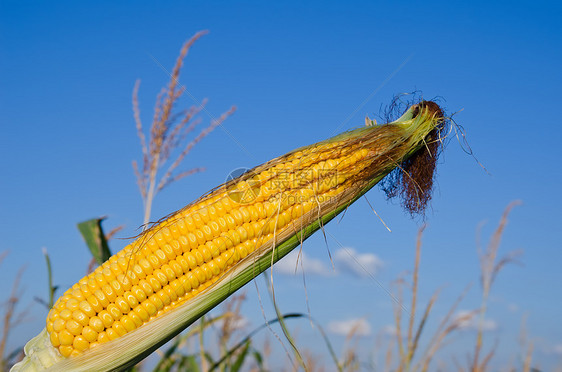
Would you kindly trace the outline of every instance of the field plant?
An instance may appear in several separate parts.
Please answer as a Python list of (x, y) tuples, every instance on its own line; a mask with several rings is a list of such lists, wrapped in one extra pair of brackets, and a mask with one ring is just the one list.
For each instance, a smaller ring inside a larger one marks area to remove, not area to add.
[[(447, 345), (452, 334), (461, 330), (468, 324), (476, 324), (476, 334), (474, 342), (474, 349), (465, 365), (454, 357), (447, 362), (454, 364), (454, 369), (459, 371), (482, 372), (491, 370), (490, 365), (497, 346), (485, 348), (484, 341), (485, 322), (492, 285), (500, 272), (508, 263), (514, 262), (521, 252), (515, 251), (502, 256), (499, 255), (500, 242), (512, 208), (521, 202), (517, 201), (508, 205), (501, 218), (498, 225), (485, 249), (479, 246), (481, 305), (468, 312), (458, 312), (458, 308), (470, 288), (468, 285), (465, 290), (451, 306), (435, 330), (428, 330), (426, 324), (438, 299), (439, 290), (435, 292), (424, 306), (421, 318), (417, 319), (417, 310), (419, 306), (418, 294), (420, 275), (420, 265), (422, 246), (422, 238), (425, 227), (420, 228), (417, 239), (414, 266), (409, 287), (409, 302), (404, 299), (404, 289), (409, 286), (405, 278), (399, 278), (396, 282), (397, 289), (394, 310), (395, 329), (393, 342), (389, 344), (385, 358), (383, 371), (419, 371), (423, 372), (433, 370), (437, 356), (443, 347)], [(533, 347), (532, 343), (525, 339), (522, 342), (522, 364), (511, 370), (531, 371), (532, 353)], [(432, 333), (428, 341), (422, 346), (420, 339), (422, 334)], [(438, 363), (444, 363), (443, 355), (440, 355)]]
[[(245, 299), (244, 293), (236, 294), (223, 303), (218, 314), (202, 312), (197, 322), (168, 341), (159, 343), (152, 357), (136, 365), (126, 364), (127, 370), (178, 371), (272, 371), (269, 361), (273, 347), (284, 344), (270, 326), (278, 325), (290, 348), (284, 349), (287, 361), (286, 371), (316, 371), (327, 370), (348, 371), (371, 370), (396, 371), (431, 371), (444, 357), (439, 353), (453, 334), (469, 321), (477, 321), (478, 328), (468, 364), (457, 363), (454, 368), (464, 371), (481, 372), (488, 371), (496, 349), (483, 343), (484, 322), (494, 281), (504, 266), (516, 259), (516, 254), (499, 255), (499, 247), (509, 213), (515, 204), (510, 204), (506, 210), (487, 247), (479, 250), (481, 269), (481, 304), (470, 313), (456, 316), (459, 304), (463, 301), (466, 293), (462, 293), (435, 330), (427, 330), (427, 322), (438, 299), (438, 291), (423, 305), (419, 303), (420, 264), (424, 226), (419, 231), (412, 274), (396, 281), (394, 316), (395, 334), (378, 352), (384, 350), (384, 363), (366, 361), (355, 350), (358, 340), (353, 330), (349, 333), (342, 351), (338, 355), (323, 329), (310, 314), (283, 313), (276, 302), (273, 285), (264, 274), (276, 317), (252, 330), (243, 324), (241, 306)], [(189, 92), (178, 82), (183, 63), (191, 47), (206, 32), (199, 32), (184, 44), (170, 74), (170, 80), (157, 96), (151, 124), (147, 127), (142, 122), (138, 96), (140, 81), (135, 84), (132, 97), (133, 114), (142, 153), (142, 160), (132, 162), (144, 208), (143, 227), (145, 234), (157, 234), (163, 221), (151, 222), (151, 212), (156, 195), (175, 182), (204, 170), (198, 167), (181, 171), (181, 164), (194, 147), (235, 112), (234, 106), (215, 119), (206, 110), (206, 100), (187, 108), (180, 107), (179, 99)], [(404, 160), (391, 176), (386, 191), (391, 196), (400, 196), (404, 207), (412, 213), (422, 212), (430, 200), (437, 155), (443, 140), (443, 112), (435, 103), (423, 101), (411, 107), (401, 118), (405, 122), (417, 122), (424, 112), (434, 113), (423, 131), (423, 145), (396, 145), (397, 141), (391, 135), (400, 129), (390, 129), (391, 134), (382, 134), (375, 139), (391, 150), (388, 157), (404, 153), (396, 158)], [(345, 201), (316, 220), (306, 232), (291, 238), (292, 247), (274, 260), (279, 259), (291, 249), (342, 211), (395, 168), (397, 162), (384, 159), (375, 164), (382, 170), (366, 180), (362, 173), (351, 180), (359, 185), (356, 195), (342, 193)], [(84, 265), (90, 273), (111, 258), (110, 241), (123, 226), (118, 226), (106, 234), (102, 226), (103, 218), (94, 218), (77, 225), (92, 255), (92, 261)], [(3, 322), (0, 343), (0, 370), (6, 370), (22, 356), (21, 350), (6, 352), (7, 338), (16, 325), (22, 322), (26, 313), (16, 309), (21, 297), (21, 270), (14, 281), (13, 290), (3, 308)], [(319, 332), (330, 358), (323, 361), (309, 350), (301, 346), (288, 321), (296, 319), (312, 323)], [(351, 132), (317, 145), (345, 153), (347, 146), (356, 146), (363, 140)], [(50, 258), (45, 250), (48, 296), (37, 301), (49, 309), (54, 305), (58, 287), (53, 284)], [(517, 370), (532, 371), (532, 343), (524, 341), (524, 356)], [(246, 190), (256, 178), (257, 171), (243, 177), (240, 185), (226, 184), (238, 192)], [(276, 341), (258, 344), (253, 340), (260, 331), (275, 335)], [(275, 251), (259, 263), (273, 264)], [(202, 112), (211, 116), (210, 124), (202, 125)], [(432, 332), (429, 342), (421, 343), (421, 336)], [(275, 242), (277, 227), (276, 221), (272, 229)], [(371, 133), (369, 127), (356, 133)], [(0, 265), (5, 257), (5, 253), (0, 256)], [(265, 173), (270, 169), (257, 167)], [(341, 139), (346, 146), (337, 145)], [(423, 309), (418, 320), (419, 308)], [(360, 156), (362, 147), (356, 151)]]
[[(21, 287), (21, 281), (25, 268), (21, 267), (13, 281), (11, 290), (4, 302), (0, 303), (0, 314), (2, 322), (0, 332), (0, 371), (7, 371), (11, 365), (20, 358), (21, 349), (11, 350), (8, 349), (8, 343), (9, 337), (15, 330), (25, 319), (29, 309), (20, 311), (19, 308), (23, 291)], [(9, 253), (5, 251), (0, 253), (0, 266)]]

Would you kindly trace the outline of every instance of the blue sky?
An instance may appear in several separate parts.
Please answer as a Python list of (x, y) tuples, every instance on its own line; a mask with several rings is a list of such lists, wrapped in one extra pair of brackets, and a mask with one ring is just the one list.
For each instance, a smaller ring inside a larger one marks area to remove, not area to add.
[[(180, 208), (224, 180), (233, 168), (254, 166), (296, 148), (364, 124), (364, 115), (376, 116), (395, 94), (420, 90), (425, 98), (442, 97), (445, 109), (464, 127), (474, 153), (490, 172), (490, 176), (452, 139), (439, 164), (437, 187), (428, 216), (422, 257), (420, 298), (425, 303), (436, 288), (444, 288), (434, 314), (436, 323), (467, 284), (474, 283), (461, 309), (471, 309), (479, 305), (478, 263), (475, 242), (476, 227), (485, 220), (481, 235), (486, 242), (508, 202), (521, 198), (523, 205), (514, 209), (502, 243), (502, 252), (523, 249), (522, 266), (507, 266), (494, 286), (489, 317), (496, 325), (486, 336), (488, 348), (499, 338), (496, 365), (507, 365), (517, 352), (521, 319), (526, 315), (529, 338), (536, 343), (534, 359), (542, 368), (561, 364), (562, 353), (562, 324), (559, 320), (562, 253), (557, 224), (561, 204), (558, 144), (562, 133), (557, 121), (562, 56), (561, 5), (553, 2), (388, 3), (364, 2), (224, 2), (51, 2), (3, 1), (0, 5), (0, 233), (0, 251), (10, 251), (0, 268), (2, 292), (8, 291), (17, 270), (25, 265), (23, 306), (30, 306), (29, 320), (11, 340), (13, 348), (42, 329), (45, 312), (32, 298), (46, 296), (45, 269), (40, 247), (47, 247), (52, 257), (56, 283), (67, 288), (84, 275), (89, 256), (74, 224), (92, 217), (107, 215), (106, 228), (125, 224), (121, 237), (134, 235), (142, 221), (142, 204), (130, 163), (141, 156), (131, 110), (131, 93), (136, 79), (141, 79), (140, 104), (145, 124), (150, 121), (155, 95), (169, 79), (158, 63), (170, 69), (183, 42), (200, 29), (211, 31), (191, 49), (180, 80), (197, 100), (209, 97), (208, 111), (216, 117), (235, 104), (239, 110), (194, 150), (183, 167), (205, 166), (207, 171), (174, 184), (155, 198), (153, 219)], [(340, 224), (332, 223), (327, 230), (344, 246), (371, 261), (376, 257), (376, 281), (354, 275), (353, 268), (342, 260), (327, 277), (321, 271), (331, 267), (323, 237), (314, 237), (305, 244), (305, 254), (320, 271), (306, 274), (310, 313), (327, 328), (344, 320), (364, 318), (372, 331), (359, 340), (366, 354), (372, 350), (376, 333), (392, 322), (392, 299), (384, 290), (399, 273), (412, 269), (415, 237), (421, 221), (411, 219), (376, 188), (367, 197), (392, 230), (389, 234), (363, 199), (350, 209)], [(280, 267), (275, 290), (284, 312), (307, 312), (306, 296), (301, 276), (284, 275)], [(244, 310), (255, 326), (262, 320), (255, 287), (250, 285)], [(467, 330), (458, 336), (449, 351), (462, 359), (473, 343), (474, 334)], [(303, 347), (319, 344), (318, 333), (305, 322), (298, 325)], [(335, 254), (341, 247), (331, 238), (327, 247)], [(331, 333), (335, 345), (343, 346), (343, 337)], [(125, 246), (126, 240), (114, 240), (113, 251)], [(189, 96), (181, 104), (192, 105)]]

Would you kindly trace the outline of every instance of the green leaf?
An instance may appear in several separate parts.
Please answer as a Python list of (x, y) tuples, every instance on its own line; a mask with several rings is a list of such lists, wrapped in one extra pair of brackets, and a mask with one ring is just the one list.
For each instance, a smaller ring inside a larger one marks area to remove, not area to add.
[(153, 370), (153, 372), (165, 372), (170, 370), (177, 361), (177, 356), (182, 355), (178, 353), (176, 357), (176, 351), (180, 345), (181, 339), (178, 337), (176, 337), (174, 343), (169, 347)]
[(205, 359), (210, 363), (213, 364), (214, 362), (213, 356), (208, 352), (205, 351), (204, 354)]
[(50, 310), (53, 306), (55, 293), (58, 287), (53, 285), (52, 274), (52, 268), (50, 258), (49, 256), (46, 248), (43, 248), (43, 252), (45, 259), (47, 268), (48, 282), (48, 301), (47, 306)]
[(237, 357), (237, 358), (234, 364), (233, 364), (231, 368), (231, 372), (238, 372), (242, 366), (248, 353), (251, 342), (252, 341), (248, 340), (243, 348)]
[(274, 293), (273, 288), (269, 281), (267, 271), (263, 271), (263, 276), (266, 282), (266, 287), (268, 288), (268, 292), (271, 298), (275, 311), (276, 311), (277, 319), (281, 327), (283, 333), (290, 345), (296, 358), (299, 365), (307, 372), (307, 369), (303, 359), (289, 330), (285, 323), (283, 314), (277, 304)]
[(101, 224), (105, 217), (85, 221), (77, 224), (78, 228), (88, 247), (92, 255), (98, 264), (101, 265), (111, 257), (111, 253), (104, 233)]
[(126, 370), (126, 372), (141, 372), (141, 368), (137, 365), (138, 366), (134, 366)]
[[(226, 362), (235, 352), (246, 345), (247, 342), (250, 342), (252, 337), (261, 330), (265, 328), (269, 327), (273, 324), (279, 322), (279, 318), (275, 318), (268, 321), (256, 328), (245, 336), (242, 340), (227, 351), (222, 357), (209, 368), (209, 371), (213, 371), (217, 369), (221, 364)], [(307, 317), (307, 315), (296, 313), (290, 313), (288, 314), (284, 314), (283, 317), (285, 319), (291, 319), (296, 318)], [(261, 354), (260, 357), (260, 363), (261, 361)]]
[(263, 358), (260, 352), (256, 350), (254, 350), (253, 353), (254, 358), (257, 364), (261, 371), (263, 368)]
[(178, 371), (182, 371), (199, 372), (200, 370), (196, 357), (193, 355), (189, 355), (183, 357), (179, 365), (178, 366)]

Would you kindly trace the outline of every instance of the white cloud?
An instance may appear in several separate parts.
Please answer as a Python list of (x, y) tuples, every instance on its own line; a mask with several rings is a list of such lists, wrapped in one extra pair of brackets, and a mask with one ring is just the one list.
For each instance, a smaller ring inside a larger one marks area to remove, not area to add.
[(335, 266), (337, 270), (340, 270), (361, 278), (369, 277), (371, 275), (376, 275), (383, 265), (383, 261), (377, 256), (371, 253), (358, 254), (353, 248), (341, 248), (336, 251), (334, 255)]
[(507, 306), (508, 311), (512, 312), (513, 313), (517, 312), (519, 309), (518, 305), (514, 303), (509, 303)]
[(459, 328), (463, 329), (467, 329), (471, 327), (474, 321), (474, 316), (475, 316), (473, 312), (466, 310), (461, 310), (455, 315), (454, 320), (454, 322), (458, 324)]
[(240, 316), (239, 316), (232, 320), (232, 325), (231, 323), (232, 328), (238, 330), (243, 329), (249, 326), (250, 325), (249, 321), (246, 317)]
[(383, 261), (376, 255), (369, 253), (360, 254), (352, 248), (342, 248), (335, 251), (332, 256), (334, 269), (328, 259), (324, 260), (313, 258), (307, 255), (302, 251), (298, 249), (294, 250), (276, 264), (275, 271), (282, 274), (293, 275), (296, 273), (301, 273), (303, 268), (306, 275), (334, 276), (342, 273), (346, 273), (361, 278), (369, 277), (371, 275), (376, 275), (383, 265)]
[(391, 324), (386, 324), (382, 329), (382, 334), (386, 336), (396, 337), (397, 335), (397, 329), (395, 325)]
[(552, 353), (556, 354), (557, 355), (562, 356), (562, 344), (555, 344), (552, 349)]
[(461, 310), (456, 314), (455, 319), (460, 329), (471, 330), (477, 330), (481, 328), (484, 332), (497, 330), (499, 327), (498, 323), (494, 320), (486, 318), (481, 320), (479, 315), (480, 314), (465, 310)]
[(498, 324), (495, 320), (489, 319), (484, 319), (482, 323), (482, 330), (485, 331), (494, 331), (498, 329), (499, 328)]
[(278, 273), (292, 275), (304, 269), (306, 275), (312, 274), (324, 276), (328, 276), (336, 274), (333, 270), (325, 265), (323, 261), (310, 257), (300, 250), (296, 249), (291, 252), (285, 257), (278, 262), (275, 266), (275, 269)]
[[(249, 320), (245, 317), (240, 315), (236, 316), (236, 317), (229, 319), (230, 323), (229, 325), (232, 330), (240, 330), (244, 329), (250, 325), (250, 324)], [(213, 325), (218, 328), (222, 328), (224, 326), (225, 318), (221, 318), (214, 321)]]
[(346, 336), (352, 335), (357, 336), (371, 336), (371, 327), (369, 323), (366, 319), (362, 318), (354, 318), (345, 320), (334, 321), (328, 322), (328, 330), (332, 333), (339, 335)]

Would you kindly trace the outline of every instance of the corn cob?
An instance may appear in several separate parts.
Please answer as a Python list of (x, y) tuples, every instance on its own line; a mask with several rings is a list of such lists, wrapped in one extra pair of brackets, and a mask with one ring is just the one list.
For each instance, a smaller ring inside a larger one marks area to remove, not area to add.
[(356, 200), (401, 163), (442, 140), (436, 136), (445, 124), (441, 110), (434, 102), (424, 101), (411, 107), (397, 121), (381, 126), (371, 126), (344, 133), (326, 141), (298, 149), (255, 168), (241, 176), (215, 189), (194, 202), (157, 223), (89, 275), (83, 278), (60, 297), (48, 314), (44, 331), (26, 345), (26, 359), (14, 367), (13, 371), (53, 369), (58, 370), (119, 370), (135, 363), (179, 332), (279, 259)]

